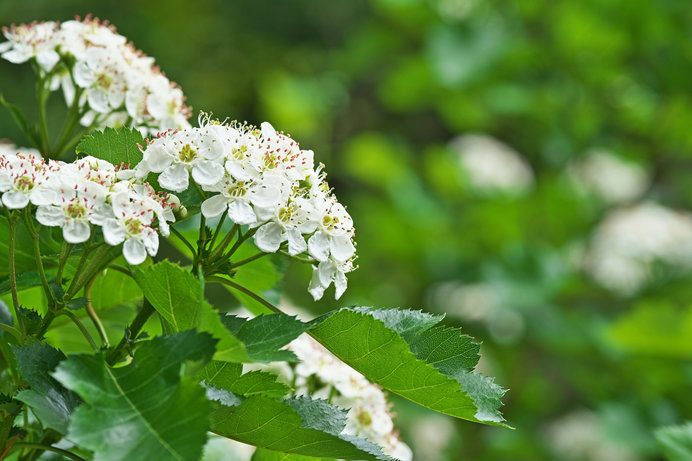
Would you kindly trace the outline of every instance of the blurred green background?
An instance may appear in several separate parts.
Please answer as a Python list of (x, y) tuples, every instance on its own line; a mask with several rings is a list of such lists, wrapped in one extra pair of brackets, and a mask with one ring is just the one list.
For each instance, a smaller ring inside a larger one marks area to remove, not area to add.
[[(110, 21), (141, 50), (154, 57), (167, 76), (180, 84), (194, 110), (256, 123), (267, 119), (316, 153), (316, 159), (326, 164), (331, 186), (355, 218), (360, 269), (350, 276), (348, 293), (336, 304), (329, 290), (323, 301), (314, 304), (306, 290), (310, 268), (294, 265), (283, 285), (289, 301), (315, 313), (351, 304), (419, 308), (442, 313), (483, 342), (481, 369), (508, 390), (504, 412), (515, 432), (456, 421), (395, 400), (401, 434), (420, 461), (485, 460), (663, 460), (652, 433), (656, 427), (692, 419), (692, 278), (684, 257), (692, 231), (686, 215), (676, 214), (683, 224), (652, 225), (648, 216), (619, 230), (630, 237), (596, 243), (598, 226), (615, 209), (646, 201), (679, 210), (692, 209), (692, 39), (692, 9), (686, 0), (483, 1), (479, 0), (184, 1), (156, 2), (125, 0), (117, 2), (7, 0), (0, 3), (0, 24), (66, 19), (89, 13)], [(0, 92), (32, 113), (33, 103), (31, 67), (14, 65), (0, 61)], [(630, 290), (607, 284), (608, 277), (630, 277), (627, 259), (590, 276), (590, 262), (611, 249), (645, 259), (647, 277)], [(624, 191), (632, 178), (598, 164), (585, 168), (595, 149), (638, 171), (641, 185), (623, 200), (598, 190)], [(0, 137), (26, 144), (6, 112), (0, 115)]]

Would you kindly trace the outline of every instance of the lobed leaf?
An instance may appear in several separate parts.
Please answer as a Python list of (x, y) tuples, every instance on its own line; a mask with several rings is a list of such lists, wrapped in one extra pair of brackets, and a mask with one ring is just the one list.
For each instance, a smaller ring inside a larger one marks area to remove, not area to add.
[(144, 146), (146, 141), (138, 130), (124, 127), (119, 129), (115, 129), (107, 126), (103, 131), (98, 131), (90, 135), (85, 136), (76, 147), (77, 154), (83, 154), (106, 160), (114, 165), (124, 164), (133, 167), (142, 160), (143, 155), (137, 144)]

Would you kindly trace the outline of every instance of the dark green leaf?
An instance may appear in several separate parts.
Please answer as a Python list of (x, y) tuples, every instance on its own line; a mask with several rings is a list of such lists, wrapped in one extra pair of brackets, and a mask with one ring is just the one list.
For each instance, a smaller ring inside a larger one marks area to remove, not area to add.
[(223, 317), (222, 321), (231, 332), (245, 344), (248, 356), (252, 361), (263, 362), (296, 360), (295, 355), (290, 351), (279, 349), (295, 339), (308, 328), (308, 324), (302, 322), (295, 317), (279, 314), (261, 315), (247, 320), (238, 317), (230, 316)]
[[(22, 271), (18, 273), (17, 272), (16, 281), (17, 290), (20, 291), (29, 288), (42, 285), (40, 273), (35, 271)], [(8, 292), (11, 290), (11, 284), (8, 276), (0, 278), (0, 294)], [(55, 276), (49, 273), (50, 274), (46, 274), (49, 281), (54, 280)]]
[(17, 394), (16, 399), (26, 403), (45, 427), (53, 429), (63, 434), (67, 432), (68, 419), (79, 403), (78, 397), (58, 383), (50, 374), (65, 358), (64, 354), (44, 343), (35, 343), (30, 345), (19, 347), (13, 347), (19, 371), (24, 380), (28, 383), (31, 389), (22, 391)]
[(136, 129), (126, 128), (115, 129), (108, 127), (103, 131), (98, 131), (91, 135), (85, 136), (76, 147), (77, 154), (89, 155), (98, 158), (103, 159), (115, 165), (123, 164), (133, 167), (139, 163), (143, 157), (138, 145), (145, 146), (145, 141), (140, 132)]
[(109, 368), (102, 354), (88, 355), (73, 355), (59, 366), (53, 376), (64, 385), (78, 394), (86, 402), (76, 410), (70, 422), (68, 438), (80, 446), (95, 452), (95, 459), (102, 460), (160, 459), (191, 460), (199, 457), (207, 436), (210, 408), (203, 389), (192, 378), (180, 376), (182, 362), (209, 360), (213, 354), (216, 341), (208, 334), (189, 331), (153, 339), (137, 348), (133, 362), (123, 368)]
[[(500, 398), (504, 391), (489, 379), (471, 372), (478, 360), (478, 346), (470, 338), (453, 329), (443, 328), (430, 329), (432, 321), (424, 322), (428, 329), (411, 328), (409, 320), (420, 314), (392, 309), (384, 312), (342, 309), (316, 321), (311, 331), (315, 338), (338, 357), (372, 381), (391, 391), (430, 409), (453, 416), (473, 421), (504, 426), (502, 417), (497, 410), (501, 405)], [(385, 319), (387, 323), (401, 329), (412, 339), (412, 344), (407, 343), (397, 332), (375, 317)]]
[[(354, 460), (382, 460), (391, 459), (382, 454), (376, 446), (356, 437), (333, 434), (338, 428), (329, 421), (340, 421), (342, 410), (322, 402), (314, 404), (316, 408), (312, 408), (309, 400), (297, 403), (297, 398), (282, 402), (263, 396), (256, 396), (245, 399), (242, 404), (234, 407), (218, 406), (212, 414), (212, 431), (220, 435), (263, 448), (281, 452), (317, 457), (327, 456), (335, 458)], [(303, 415), (296, 411), (292, 406), (297, 407)], [(323, 431), (326, 427), (330, 432)]]
[(321, 458), (309, 457), (300, 455), (284, 453), (258, 448), (254, 453), (250, 461), (337, 461), (333, 458)]

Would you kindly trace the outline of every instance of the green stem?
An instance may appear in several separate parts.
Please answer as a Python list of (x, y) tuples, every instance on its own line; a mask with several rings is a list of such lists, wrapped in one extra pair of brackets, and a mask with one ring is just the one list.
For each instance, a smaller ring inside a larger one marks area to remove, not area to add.
[(235, 235), (240, 233), (240, 226), (236, 223), (229, 232), (224, 238), (222, 242), (217, 246), (217, 248), (212, 251), (208, 258), (209, 261), (213, 261), (218, 255), (223, 253), (223, 252), (230, 243)]
[(205, 256), (206, 238), (206, 220), (203, 214), (200, 214), (200, 222), (199, 235), (197, 243), (197, 257), (194, 262), (196, 267), (200, 262), (201, 259)]
[(209, 245), (209, 250), (211, 251), (212, 250), (217, 238), (221, 231), (224, 222), (228, 212), (228, 209), (226, 208), (220, 218)]
[(123, 337), (116, 347), (108, 354), (107, 363), (112, 366), (122, 359), (123, 355), (123, 352), (131, 338), (136, 338), (142, 328), (151, 315), (156, 311), (148, 300), (144, 297), (142, 307), (135, 318), (130, 325), (125, 331)]
[(244, 242), (253, 235), (254, 235), (258, 228), (255, 228), (250, 230), (245, 234), (239, 237), (231, 249), (226, 253), (222, 259), (226, 259), (231, 257)]
[[(266, 307), (271, 311), (275, 313), (282, 313), (282, 311), (268, 301), (263, 298), (259, 295), (248, 289), (228, 279), (222, 277), (216, 276), (208, 276), (205, 281), (211, 282), (215, 282), (220, 283), (226, 285), (247, 295), (251, 297)], [(255, 313), (256, 314), (260, 314), (265, 312)]]
[(68, 316), (79, 329), (94, 351), (98, 351), (99, 348), (82, 322), (70, 311), (65, 309), (61, 311), (58, 315), (64, 315)]
[(79, 86), (75, 85), (75, 94), (70, 110), (70, 115), (66, 122), (53, 150), (55, 154), (63, 148), (69, 137), (79, 122), (81, 115), (79, 109), (79, 102), (83, 90)]
[(249, 263), (262, 257), (270, 254), (272, 253), (260, 252), (252, 256), (237, 262), (230, 264), (230, 268), (234, 268)]
[(19, 327), (23, 334), (26, 334), (26, 330), (22, 316), (20, 315), (16, 279), (15, 253), (16, 237), (16, 231), (17, 219), (14, 217), (8, 217), (9, 221), (9, 249), (10, 271), (10, 281), (14, 313)]
[(53, 309), (56, 305), (56, 301), (52, 292), (48, 281), (46, 277), (40, 250), (39, 232), (34, 228), (31, 216), (30, 207), (26, 207), (26, 212), (24, 216), (26, 224), (32, 237), (35, 261), (42, 283), (43, 288), (48, 300), (49, 310)]
[(56, 277), (56, 283), (61, 286), (64, 268), (74, 246), (74, 245), (70, 244), (65, 241), (63, 242), (59, 259), (59, 264)]
[(21, 332), (14, 328), (8, 325), (0, 323), (0, 330), (4, 331), (10, 334), (16, 338), (19, 344), (23, 344), (23, 335)]
[(40, 76), (40, 71), (36, 70), (39, 76), (37, 80), (37, 90), (38, 108), (41, 133), (41, 143), (42, 145), (41, 154), (47, 158), (51, 158), (50, 151), (50, 143), (47, 125), (46, 110), (46, 104), (49, 94), (46, 90), (45, 79)]
[(87, 300), (86, 311), (98, 333), (101, 339), (102, 347), (108, 348), (110, 345), (104, 326), (93, 307), (91, 300), (91, 292), (93, 285), (98, 277), (94, 277), (86, 286), (85, 291), (85, 296)]
[(76, 461), (86, 461), (85, 459), (69, 451), (65, 450), (55, 447), (41, 444), (37, 443), (25, 442), (16, 442), (12, 447), (11, 452), (19, 448), (30, 448), (54, 452)]
[(172, 226), (171, 225), (170, 229), (173, 234), (174, 235), (183, 243), (188, 247), (192, 254), (192, 259), (196, 259), (197, 257), (197, 253), (193, 245), (176, 229)]
[(309, 264), (313, 265), (317, 263), (319, 261), (313, 260), (315, 259), (302, 258), (296, 255), (292, 255), (285, 251), (279, 249), (278, 253), (282, 254), (290, 258), (305, 264)]

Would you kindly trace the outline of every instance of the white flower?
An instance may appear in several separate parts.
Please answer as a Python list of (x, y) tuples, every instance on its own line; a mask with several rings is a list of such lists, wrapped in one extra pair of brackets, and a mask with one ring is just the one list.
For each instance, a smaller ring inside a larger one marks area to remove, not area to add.
[(645, 168), (635, 163), (627, 162), (607, 151), (600, 149), (593, 149), (584, 158), (572, 165), (569, 171), (571, 176), (579, 188), (594, 193), (608, 203), (617, 204), (628, 202), (639, 198), (646, 190), (649, 184), (649, 178)]
[(58, 194), (54, 187), (57, 181), (54, 163), (49, 163), (36, 155), (19, 153), (13, 156), (4, 156), (0, 158), (0, 192), (2, 192), (2, 204), (11, 209), (20, 209), (25, 207), (30, 203), (37, 205), (50, 205), (58, 198)]
[(484, 135), (463, 135), (450, 142), (450, 146), (459, 156), (462, 168), (467, 175), (471, 185), (475, 189), (481, 191), (502, 191), (515, 194), (523, 192), (533, 184), (533, 173), (527, 161), (510, 147), (491, 137)]
[(159, 244), (158, 235), (152, 227), (155, 215), (152, 209), (148, 208), (143, 201), (137, 202), (131, 200), (128, 192), (121, 192), (112, 197), (112, 205), (114, 217), (106, 220), (103, 225), (103, 233), (105, 241), (110, 245), (115, 246), (123, 243), (123, 254), (128, 263), (135, 265), (142, 263), (146, 258), (148, 252), (152, 257), (157, 253)]

